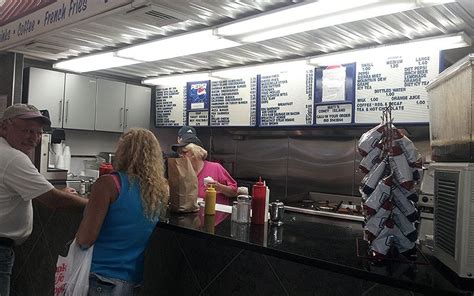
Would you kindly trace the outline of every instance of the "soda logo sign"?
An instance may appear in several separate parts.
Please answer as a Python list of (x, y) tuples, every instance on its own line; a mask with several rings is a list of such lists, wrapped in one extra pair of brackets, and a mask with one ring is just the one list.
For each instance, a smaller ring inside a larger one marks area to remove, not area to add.
[(191, 86), (191, 90), (203, 90), (204, 88), (204, 92), (207, 86), (207, 83), (200, 83), (198, 84), (192, 84)]

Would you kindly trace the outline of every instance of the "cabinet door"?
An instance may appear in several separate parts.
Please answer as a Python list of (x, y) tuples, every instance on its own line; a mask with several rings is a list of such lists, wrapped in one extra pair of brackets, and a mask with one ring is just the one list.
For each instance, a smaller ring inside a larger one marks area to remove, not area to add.
[(41, 110), (48, 110), (51, 122), (51, 126), (57, 128), (61, 128), (63, 123), (63, 110), (64, 102), (63, 98), (64, 94), (64, 86), (65, 74), (60, 72), (49, 70), (34, 68), (29, 68), (28, 95), (28, 103), (33, 105)]
[(125, 110), (125, 131), (131, 128), (138, 127), (149, 129), (150, 118), (151, 98), (151, 88), (147, 87), (132, 85), (127, 83), (126, 87)]
[(63, 127), (67, 128), (89, 130), (94, 130), (96, 102), (97, 83), (95, 78), (67, 73), (66, 76), (64, 102), (64, 120)]
[(124, 115), (125, 93), (125, 83), (102, 79), (97, 79), (96, 117), (95, 129), (100, 131), (123, 132), (124, 126)]

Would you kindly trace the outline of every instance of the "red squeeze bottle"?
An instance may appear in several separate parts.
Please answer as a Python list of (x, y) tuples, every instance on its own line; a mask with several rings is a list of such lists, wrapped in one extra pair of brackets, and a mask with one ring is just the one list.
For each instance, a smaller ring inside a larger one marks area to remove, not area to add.
[(264, 224), (265, 220), (265, 215), (266, 215), (265, 211), (266, 193), (266, 187), (262, 181), (261, 177), (259, 177), (259, 181), (253, 185), (252, 190), (252, 201), (251, 205), (252, 209), (252, 213), (251, 224)]

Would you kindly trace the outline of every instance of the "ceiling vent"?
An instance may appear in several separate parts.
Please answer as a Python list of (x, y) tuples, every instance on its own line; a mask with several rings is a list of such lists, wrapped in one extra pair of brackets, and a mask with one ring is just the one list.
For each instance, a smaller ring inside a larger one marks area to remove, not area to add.
[(53, 54), (58, 54), (67, 51), (68, 49), (64, 47), (56, 45), (39, 42), (34, 41), (25, 45), (25, 48), (28, 50), (44, 53)]
[(126, 12), (126, 17), (133, 20), (151, 24), (158, 27), (161, 27), (173, 24), (192, 19), (190, 16), (162, 6), (153, 4), (151, 5), (141, 6), (134, 9)]

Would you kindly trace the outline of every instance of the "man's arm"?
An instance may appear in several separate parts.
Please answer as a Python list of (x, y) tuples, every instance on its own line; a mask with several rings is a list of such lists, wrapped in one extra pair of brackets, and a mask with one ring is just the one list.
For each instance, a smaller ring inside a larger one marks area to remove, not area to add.
[(53, 189), (35, 198), (35, 199), (50, 208), (78, 208), (81, 210), (87, 205), (88, 201), (87, 199), (71, 193), (53, 188)]

